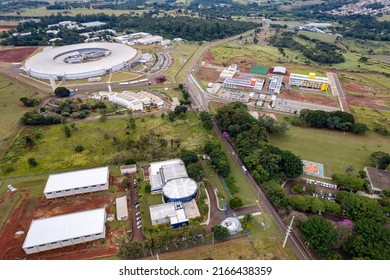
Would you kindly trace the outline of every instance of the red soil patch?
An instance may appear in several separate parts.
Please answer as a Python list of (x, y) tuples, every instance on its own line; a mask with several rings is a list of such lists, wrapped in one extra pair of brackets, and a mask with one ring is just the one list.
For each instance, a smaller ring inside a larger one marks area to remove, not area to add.
[(280, 98), (298, 101), (311, 103), (329, 106), (334, 107), (338, 107), (338, 101), (326, 96), (319, 95), (306, 93), (288, 93), (284, 90), (280, 96)]
[(209, 63), (212, 63), (214, 60), (214, 56), (208, 51), (207, 51), (204, 56), (203, 59)]
[[(23, 193), (22, 201), (19, 205), (11, 214), (0, 235), (0, 259), (14, 259), (27, 256), (22, 248), (26, 235), (18, 238), (14, 236), (15, 232), (22, 230), (27, 234), (30, 224), (33, 219), (46, 218), (51, 216), (76, 212), (104, 207), (109, 211), (109, 207), (113, 204), (114, 196), (111, 192), (100, 192), (91, 194), (53, 200), (47, 200), (44, 198), (28, 198), (28, 193)], [(98, 240), (90, 242), (66, 247), (30, 255), (27, 255), (28, 259), (88, 259), (106, 256), (116, 254), (118, 247), (114, 241), (116, 232), (110, 232), (106, 230), (106, 240)], [(119, 230), (121, 235), (123, 230)]]
[(390, 97), (379, 97), (371, 98), (373, 97), (360, 96), (346, 95), (346, 99), (349, 105), (355, 105), (359, 106), (375, 108), (382, 107), (388, 107), (388, 105), (387, 105), (390, 101)]
[(198, 71), (196, 75), (198, 79), (200, 79), (204, 80), (208, 82), (216, 82), (219, 78), (221, 71), (219, 71), (215, 68), (203, 67), (201, 67)]
[(16, 26), (17, 25), (0, 25), (0, 32), (2, 31), (6, 31), (14, 29)]
[(0, 61), (3, 62), (21, 62), (25, 60), (28, 57), (35, 51), (39, 48), (37, 47), (27, 47), (23, 48), (18, 48), (2, 50), (0, 52)]

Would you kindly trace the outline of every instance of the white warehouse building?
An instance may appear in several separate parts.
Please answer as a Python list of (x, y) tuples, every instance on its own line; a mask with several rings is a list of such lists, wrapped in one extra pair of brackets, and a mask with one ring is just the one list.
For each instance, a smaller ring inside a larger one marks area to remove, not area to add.
[(102, 167), (75, 171), (56, 174), (49, 175), (44, 191), (44, 194), (47, 199), (51, 199), (61, 197), (74, 195), (94, 192), (103, 190), (107, 190), (109, 185), (109, 170), (107, 165), (106, 167)]
[(106, 213), (105, 208), (99, 208), (97, 209), (84, 211), (62, 215), (55, 216), (48, 218), (33, 220), (31, 224), (22, 248), (27, 254), (31, 254), (54, 249), (87, 242), (99, 239), (105, 238), (106, 230), (105, 226), (106, 220)]

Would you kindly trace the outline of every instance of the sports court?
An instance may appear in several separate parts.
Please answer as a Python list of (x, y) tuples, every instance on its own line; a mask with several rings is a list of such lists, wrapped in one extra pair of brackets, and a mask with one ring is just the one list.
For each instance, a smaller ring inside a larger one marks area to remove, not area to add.
[(268, 68), (269, 67), (256, 65), (252, 67), (250, 71), (251, 74), (266, 75), (267, 75), (268, 71)]
[(324, 178), (324, 171), (323, 164), (309, 161), (305, 160), (302, 160), (304, 166), (303, 167), (303, 172), (306, 174), (313, 176)]

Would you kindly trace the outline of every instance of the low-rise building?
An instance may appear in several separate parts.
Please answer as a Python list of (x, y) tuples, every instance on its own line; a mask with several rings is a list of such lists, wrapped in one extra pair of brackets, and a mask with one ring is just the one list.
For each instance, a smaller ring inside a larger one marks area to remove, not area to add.
[(295, 74), (291, 73), (290, 76), (289, 81), (289, 85), (294, 86), (309, 88), (324, 91), (327, 89), (329, 82), (328, 78), (322, 77), (317, 77), (315, 73), (310, 73), (309, 75)]
[(27, 254), (31, 254), (54, 249), (92, 241), (99, 239), (105, 238), (106, 230), (105, 224), (106, 222), (106, 213), (105, 208), (101, 208), (97, 209), (55, 216), (48, 218), (33, 220), (31, 224), (22, 248)]
[(132, 165), (128, 165), (120, 166), (120, 170), (122, 175), (134, 173), (136, 173), (137, 169), (136, 164), (130, 164)]
[(126, 196), (121, 196), (123, 197), (116, 198), (116, 212), (117, 220), (127, 220), (129, 217), (128, 213), (127, 198)]
[(264, 80), (260, 79), (245, 79), (233, 78), (231, 79), (227, 79), (223, 82), (223, 86), (227, 88), (231, 88), (243, 90), (254, 91), (259, 91), (263, 90)]
[(371, 194), (373, 194), (382, 195), (384, 190), (390, 190), (390, 172), (388, 171), (375, 168), (371, 167), (365, 167), (364, 170), (366, 172), (367, 176), (368, 188)]

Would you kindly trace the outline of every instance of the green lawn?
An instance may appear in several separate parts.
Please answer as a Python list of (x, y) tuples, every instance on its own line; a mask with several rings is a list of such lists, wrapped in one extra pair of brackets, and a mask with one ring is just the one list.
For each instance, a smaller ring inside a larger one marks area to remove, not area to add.
[(299, 31), (298, 34), (301, 34), (306, 36), (312, 39), (316, 39), (327, 43), (335, 43), (336, 37), (328, 34), (324, 34), (307, 31)]
[(0, 197), (3, 197), (6, 193), (6, 187), (10, 184), (14, 186), (18, 191), (23, 190), (25, 190), (29, 192), (29, 197), (32, 198), (36, 197), (40, 197), (43, 195), (43, 191), (48, 177), (48, 174), (38, 174), (36, 175), (26, 176), (2, 178), (0, 176), (0, 181), (4, 182), (0, 188)]
[(256, 204), (256, 200), (258, 200), (258, 196), (254, 190), (253, 189), (251, 183), (248, 178), (248, 176), (244, 174), (241, 166), (235, 161), (233, 157), (225, 148), (225, 146), (223, 146), (224, 150), (227, 155), (228, 159), (231, 169), (231, 174), (234, 178), (238, 187), (238, 192), (234, 195), (240, 197), (242, 200), (244, 205), (251, 205)]
[(219, 205), (220, 208), (223, 208), (223, 203), (224, 201), (228, 201), (230, 199), (230, 195), (222, 181), (221, 177), (214, 171), (209, 162), (210, 161), (202, 160), (200, 161), (204, 169), (206, 176), (206, 180), (209, 182), (213, 189), (217, 189), (217, 193)]
[(384, 137), (372, 132), (368, 132), (367, 135), (359, 136), (349, 133), (345, 133), (331, 130), (319, 129), (291, 126), (288, 132), (283, 136), (273, 136), (268, 139), (270, 143), (284, 150), (289, 150), (298, 155), (303, 159), (325, 164), (324, 165), (325, 176), (330, 176), (336, 173), (344, 173), (348, 165), (352, 165), (355, 169), (356, 174), (358, 170), (362, 170), (368, 163), (367, 160), (370, 154), (376, 151), (390, 151), (390, 142), (388, 137)]
[[(204, 129), (196, 113), (190, 112), (185, 114), (183, 119), (178, 119), (174, 122), (154, 116), (148, 116), (137, 118), (135, 131), (126, 128), (129, 122), (125, 119), (114, 119), (103, 122), (99, 121), (77, 123), (77, 129), (71, 129), (72, 135), (69, 139), (65, 137), (63, 125), (56, 125), (45, 127), (26, 128), (17, 138), (0, 162), (0, 175), (12, 176), (43, 172), (57, 171), (84, 168), (119, 163), (129, 158), (137, 160), (156, 160), (177, 157), (182, 149), (201, 150), (205, 141), (212, 140), (215, 136)], [(141, 136), (153, 132), (160, 139), (166, 139), (167, 148), (160, 148), (160, 141), (154, 142), (144, 148), (137, 148), (133, 141), (137, 141)], [(24, 137), (28, 135), (40, 135), (39, 139), (36, 139), (33, 148), (26, 147)], [(30, 167), (26, 160), (32, 157), (39, 163), (37, 167)], [(84, 151), (78, 153), (74, 150), (77, 145), (83, 145)], [(11, 167), (15, 170), (8, 170), (8, 174), (4, 174), (6, 168)], [(175, 141), (179, 141), (180, 146), (172, 145)]]
[(360, 122), (366, 124), (372, 130), (375, 124), (380, 124), (385, 125), (390, 131), (390, 111), (380, 110), (370, 108), (366, 108), (358, 106), (350, 106), (350, 107), (355, 118), (357, 122)]
[(153, 195), (149, 193), (142, 192), (142, 196), (140, 200), (140, 211), (142, 214), (142, 218), (143, 228), (147, 228), (152, 226), (151, 216), (150, 213), (149, 206), (162, 204), (163, 202), (162, 198), (162, 194), (157, 194)]
[[(252, 232), (251, 238), (253, 242), (253, 245), (260, 258), (273, 259), (297, 259), (293, 251), (288, 244), (283, 250), (282, 246), (284, 237), (282, 232), (280, 232), (277, 226), (271, 216), (265, 213), (261, 214), (263, 215), (255, 216), (254, 219), (253, 226), (250, 231)], [(261, 223), (265, 224), (264, 228)]]
[[(20, 128), (19, 121), (20, 117), (26, 112), (32, 110), (32, 108), (23, 107), (18, 100), (22, 97), (27, 97), (31, 95), (33, 91), (27, 88), (0, 77), (0, 144), (0, 155), (4, 152), (7, 147), (9, 141)], [(39, 96), (34, 98), (40, 98)]]

